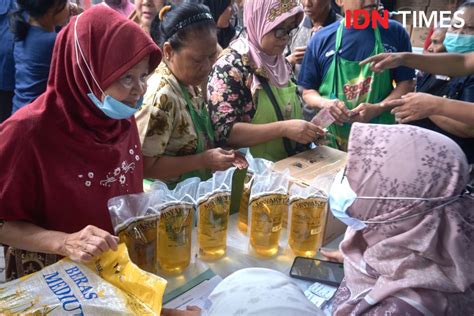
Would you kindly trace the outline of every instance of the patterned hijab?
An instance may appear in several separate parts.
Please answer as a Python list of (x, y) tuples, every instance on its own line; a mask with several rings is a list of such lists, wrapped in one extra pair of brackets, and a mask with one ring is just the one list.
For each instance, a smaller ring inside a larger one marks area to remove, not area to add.
[[(462, 151), (452, 140), (438, 133), (409, 125), (390, 125), (354, 124), (350, 135), (348, 164), (346, 174), (353, 190), (360, 196), (413, 197), (422, 198), (447, 197), (443, 201), (373, 200), (358, 199), (348, 210), (350, 216), (367, 221), (386, 222), (382, 224), (370, 224), (362, 231), (348, 229), (340, 247), (344, 257), (345, 281), (336, 294), (335, 315), (357, 315), (365, 313), (372, 315), (382, 315), (387, 312), (406, 315), (472, 315), (474, 311), (474, 293), (471, 288), (474, 283), (474, 200), (464, 192), (468, 181), (468, 164)], [(450, 201), (447, 205), (435, 208)]]
[[(241, 54), (248, 54), (251, 61), (256, 68), (257, 74), (267, 78), (271, 84), (278, 88), (282, 88), (287, 86), (290, 79), (291, 69), (283, 54), (278, 56), (271, 56), (264, 53), (261, 47), (262, 38), (287, 19), (298, 16), (297, 25), (301, 22), (305, 13), (297, 0), (252, 0), (244, 2), (244, 23), (248, 38), (240, 38), (229, 45), (234, 49)], [(259, 80), (254, 76), (253, 80), (252, 91), (254, 91), (259, 84)]]

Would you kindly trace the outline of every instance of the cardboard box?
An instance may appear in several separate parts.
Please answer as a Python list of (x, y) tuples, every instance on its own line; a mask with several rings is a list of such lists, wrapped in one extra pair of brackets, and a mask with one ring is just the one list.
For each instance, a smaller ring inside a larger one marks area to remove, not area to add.
[[(275, 163), (272, 169), (279, 171), (289, 170), (290, 174), (290, 182), (302, 185), (307, 185), (318, 176), (329, 176), (334, 175), (345, 167), (347, 160), (347, 153), (325, 146), (321, 146), (315, 149), (310, 150), (288, 158)], [(347, 227), (344, 223), (335, 218), (327, 208), (326, 224), (325, 225), (322, 244), (325, 245), (343, 234)]]

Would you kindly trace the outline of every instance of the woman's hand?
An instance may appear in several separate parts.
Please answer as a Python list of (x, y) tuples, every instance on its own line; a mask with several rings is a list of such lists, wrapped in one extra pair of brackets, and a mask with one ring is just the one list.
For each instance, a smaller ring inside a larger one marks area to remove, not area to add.
[(342, 254), (339, 250), (332, 250), (320, 249), (320, 253), (327, 259), (330, 261), (339, 263), (343, 263), (344, 260)]
[(240, 170), (248, 168), (249, 164), (244, 155), (237, 151), (235, 151), (235, 158), (233, 163), (234, 167), (235, 167)]
[(390, 101), (381, 103), (383, 107), (393, 108), (391, 112), (395, 117), (398, 123), (406, 123), (417, 120), (423, 119), (436, 114), (436, 110), (439, 102), (442, 98), (428, 94), (424, 93), (408, 93), (400, 99)]
[(72, 234), (67, 234), (63, 241), (60, 253), (63, 256), (68, 257), (72, 260), (78, 262), (89, 262), (103, 253), (111, 249), (116, 251), (119, 239), (106, 231), (91, 225), (89, 225), (80, 231)]
[(291, 120), (283, 121), (284, 127), (284, 132), (283, 130), (284, 137), (287, 137), (289, 139), (302, 144), (307, 144), (321, 137), (325, 137), (325, 132), (320, 128), (312, 123), (302, 120), (293, 119)]
[(294, 52), (290, 54), (287, 58), (287, 61), (294, 66), (294, 65), (299, 64), (301, 64), (304, 58), (306, 47), (304, 46), (302, 47), (296, 47)]
[(387, 69), (391, 69), (403, 66), (403, 59), (404, 53), (383, 53), (375, 56), (370, 57), (360, 62), (360, 65), (370, 64), (371, 70), (375, 72), (380, 72)]
[(233, 150), (228, 151), (221, 148), (214, 148), (204, 152), (202, 157), (203, 159), (203, 163), (206, 169), (209, 169), (213, 171), (224, 171), (233, 166), (236, 161), (236, 156)]

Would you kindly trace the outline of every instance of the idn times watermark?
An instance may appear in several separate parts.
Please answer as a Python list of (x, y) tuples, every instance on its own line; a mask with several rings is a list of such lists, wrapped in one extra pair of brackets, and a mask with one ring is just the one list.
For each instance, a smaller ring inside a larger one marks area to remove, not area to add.
[(370, 27), (375, 28), (379, 25), (383, 28), (388, 29), (389, 27), (389, 19), (395, 16), (399, 16), (404, 27), (410, 25), (414, 28), (425, 28), (436, 27), (447, 28), (451, 26), (451, 25), (456, 28), (462, 28), (465, 24), (465, 20), (460, 16), (463, 12), (459, 11), (454, 12), (454, 14), (450, 11), (432, 11), (428, 13), (424, 11), (400, 11), (390, 12), (387, 10), (378, 11), (358, 10), (351, 11), (347, 10), (345, 16), (345, 28), (365, 29)]

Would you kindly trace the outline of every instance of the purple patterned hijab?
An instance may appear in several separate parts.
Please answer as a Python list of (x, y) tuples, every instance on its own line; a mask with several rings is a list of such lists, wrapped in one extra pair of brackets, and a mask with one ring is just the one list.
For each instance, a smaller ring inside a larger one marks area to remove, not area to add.
[[(283, 22), (291, 17), (298, 16), (297, 26), (301, 22), (304, 16), (304, 12), (301, 6), (297, 0), (248, 0), (244, 2), (244, 24), (246, 28), (247, 38), (240, 38), (229, 45), (241, 54), (247, 54), (256, 68), (258, 74), (267, 78), (271, 84), (278, 88), (282, 88), (287, 86), (289, 82), (291, 74), (291, 69), (283, 54), (278, 56), (271, 56), (264, 53), (261, 47), (262, 38)], [(254, 91), (259, 83), (258, 79), (254, 76), (251, 90)]]
[(340, 247), (344, 257), (345, 280), (337, 292), (335, 299), (335, 315), (384, 315), (388, 313), (395, 315), (474, 315), (474, 201), (471, 196), (464, 194), (468, 178), (468, 165), (464, 153), (452, 140), (435, 132), (409, 125), (390, 125), (354, 124), (350, 135), (348, 164), (346, 172), (349, 183), (358, 196), (416, 197), (421, 198), (444, 197), (460, 197), (442, 207), (434, 208), (447, 201), (367, 200), (358, 199), (348, 210), (349, 216), (366, 221), (381, 221), (385, 224), (369, 224), (364, 230), (356, 231), (349, 228)]

